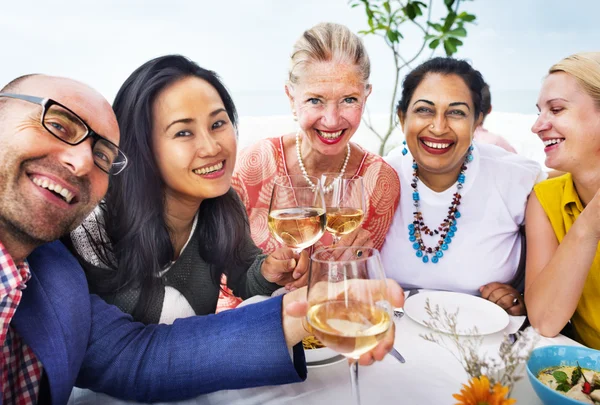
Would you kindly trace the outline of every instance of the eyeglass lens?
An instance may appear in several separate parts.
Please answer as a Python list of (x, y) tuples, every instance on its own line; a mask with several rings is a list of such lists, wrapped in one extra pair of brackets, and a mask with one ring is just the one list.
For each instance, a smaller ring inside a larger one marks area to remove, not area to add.
[[(43, 121), (45, 128), (58, 138), (69, 144), (76, 144), (86, 137), (89, 131), (87, 125), (77, 116), (60, 105), (52, 104), (46, 111)], [(120, 167), (112, 167), (114, 162), (117, 160), (119, 153), (118, 149), (105, 139), (97, 138), (92, 151), (95, 164), (108, 173), (113, 173), (115, 170), (120, 171)]]

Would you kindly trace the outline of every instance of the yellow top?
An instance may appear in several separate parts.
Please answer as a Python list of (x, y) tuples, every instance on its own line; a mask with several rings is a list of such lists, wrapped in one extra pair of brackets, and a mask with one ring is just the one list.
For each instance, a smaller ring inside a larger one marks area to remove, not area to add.
[[(574, 186), (571, 174), (566, 174), (559, 177), (541, 182), (534, 187), (536, 195), (550, 221), (559, 243), (561, 243), (566, 234), (584, 208)], [(589, 347), (600, 350), (600, 247), (597, 252), (587, 277), (584, 288), (575, 312), (571, 320), (579, 341)]]

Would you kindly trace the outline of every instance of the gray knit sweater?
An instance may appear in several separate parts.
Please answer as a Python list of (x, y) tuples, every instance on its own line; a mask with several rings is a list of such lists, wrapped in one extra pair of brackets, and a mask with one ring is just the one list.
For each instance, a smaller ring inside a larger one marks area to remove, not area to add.
[[(158, 289), (152, 300), (151, 308), (140, 321), (147, 323), (158, 323), (163, 309), (165, 293), (164, 287), (168, 286), (176, 289), (183, 295), (197, 315), (211, 314), (215, 312), (220, 289), (211, 278), (210, 265), (200, 256), (198, 230), (196, 226), (190, 239), (178, 258), (169, 269), (160, 276), (163, 288)], [(228, 280), (228, 287), (232, 289), (235, 295), (244, 299), (257, 295), (269, 295), (281, 286), (268, 281), (263, 277), (260, 270), (263, 262), (267, 256), (254, 243), (248, 234), (246, 238), (239, 248), (240, 257), (248, 259), (243, 261), (252, 265), (236, 280)], [(102, 231), (101, 220), (98, 209), (85, 220), (83, 225), (71, 233), (72, 246), (84, 267), (104, 267), (95, 254), (90, 244), (88, 237), (99, 238)], [(118, 306), (122, 311), (132, 314), (140, 296), (140, 288), (132, 288), (113, 294), (101, 294), (102, 298), (109, 303)], [(94, 286), (90, 284), (90, 290), (95, 291)]]

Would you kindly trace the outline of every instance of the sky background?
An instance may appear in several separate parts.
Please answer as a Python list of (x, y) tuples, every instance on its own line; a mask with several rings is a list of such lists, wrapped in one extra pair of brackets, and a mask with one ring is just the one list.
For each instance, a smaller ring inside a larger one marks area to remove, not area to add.
[[(329, 21), (344, 24), (356, 32), (367, 27), (363, 8), (350, 8), (346, 0), (168, 0), (88, 0), (18, 1), (0, 0), (0, 44), (2, 52), (0, 68), (0, 86), (23, 74), (38, 72), (71, 77), (87, 83), (101, 92), (111, 102), (122, 83), (133, 70), (150, 58), (169, 53), (179, 53), (218, 73), (231, 91), (241, 116), (255, 116), (289, 114), (289, 106), (283, 90), (292, 45), (303, 31), (320, 22)], [(569, 54), (581, 51), (600, 51), (600, 0), (476, 0), (463, 2), (461, 9), (477, 15), (477, 25), (468, 25), (468, 37), (456, 56), (470, 60), (491, 85), (494, 111), (534, 113), (537, 94), (543, 77), (551, 65)], [(364, 38), (371, 59), (373, 92), (368, 103), (370, 112), (388, 112), (393, 81), (393, 62), (391, 54), (381, 38), (371, 36)], [(422, 37), (417, 31), (406, 30), (403, 46), (408, 55), (419, 45)], [(434, 0), (433, 15), (443, 12), (442, 0)]]

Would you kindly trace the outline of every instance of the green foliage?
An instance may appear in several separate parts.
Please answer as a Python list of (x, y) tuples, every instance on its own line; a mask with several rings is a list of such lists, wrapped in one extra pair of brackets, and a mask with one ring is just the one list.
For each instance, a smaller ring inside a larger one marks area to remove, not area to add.
[(552, 372), (552, 376), (553, 376), (557, 384), (556, 390), (564, 392), (568, 392), (577, 382), (581, 376), (581, 369), (575, 369), (572, 375), (572, 383), (569, 383), (568, 377), (566, 373), (562, 371), (556, 371)]
[[(451, 56), (456, 53), (457, 49), (463, 43), (456, 37), (466, 37), (465, 23), (475, 23), (476, 16), (465, 11), (458, 13), (461, 0), (444, 0), (444, 5), (446, 9), (446, 15), (438, 22), (431, 22), (431, 8), (433, 0), (429, 0), (429, 5), (421, 1), (383, 0), (348, 0), (352, 8), (363, 6), (366, 14), (369, 29), (358, 32), (362, 34), (377, 34), (387, 39), (388, 45), (399, 44), (403, 37), (400, 32), (401, 26), (408, 22), (414, 23), (424, 28), (419, 20), (426, 18), (425, 25), (433, 29), (434, 33), (425, 32), (425, 39), (431, 49), (436, 49), (439, 44), (451, 44), (452, 51), (446, 51), (446, 56)], [(424, 11), (427, 9), (428, 14), (425, 18)], [(456, 41), (461, 42), (458, 46)], [(434, 42), (438, 44), (432, 46)]]
[[(461, 2), (469, 0), (428, 0), (428, 2), (409, 0), (349, 0), (350, 7), (364, 7), (368, 28), (358, 32), (363, 35), (376, 35), (382, 37), (394, 55), (396, 78), (393, 90), (389, 128), (385, 134), (380, 134), (368, 123), (368, 127), (376, 134), (381, 141), (380, 152), (382, 156), (385, 152), (385, 145), (395, 126), (395, 103), (397, 95), (400, 72), (406, 67), (410, 68), (410, 64), (421, 56), (426, 47), (430, 49), (432, 55), (441, 45), (447, 56), (455, 55), (464, 42), (460, 39), (467, 36), (466, 24), (476, 22), (476, 16), (465, 11), (459, 12)], [(423, 43), (419, 50), (409, 58), (403, 57), (401, 53), (401, 45), (404, 37), (401, 31), (406, 23), (419, 28), (423, 34)], [(445, 15), (438, 21), (432, 21), (432, 5), (434, 1), (445, 8)]]
[(566, 373), (562, 371), (554, 371), (552, 374), (558, 384), (559, 383), (567, 382), (567, 378), (568, 378)]
[(555, 379), (558, 385), (557, 384), (556, 390), (564, 392), (568, 392), (571, 388), (571, 386), (568, 381), (568, 377), (566, 373), (562, 371), (555, 371), (551, 374)]
[(583, 373), (581, 367), (580, 368), (578, 364), (578, 367), (573, 371), (572, 375), (571, 384), (575, 386), (583, 375)]

